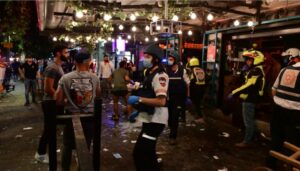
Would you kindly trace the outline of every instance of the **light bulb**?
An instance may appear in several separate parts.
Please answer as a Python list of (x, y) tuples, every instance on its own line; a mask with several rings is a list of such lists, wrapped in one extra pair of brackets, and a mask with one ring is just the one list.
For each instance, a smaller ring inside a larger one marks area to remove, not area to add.
[(67, 36), (63, 39), (67, 42), (69, 41), (69, 37)]
[(235, 20), (234, 22), (234, 26), (239, 26), (240, 24), (239, 20)]
[(155, 15), (152, 17), (152, 21), (154, 22), (158, 21), (159, 17)]
[(131, 30), (132, 30), (134, 33), (137, 29), (134, 25)]
[(125, 40), (125, 43), (128, 43), (128, 40)]
[(190, 36), (194, 33), (190, 30), (188, 32), (189, 37)]
[(119, 25), (119, 30), (123, 30), (124, 28), (124, 26), (123, 25)]
[(77, 19), (78, 18), (82, 18), (84, 14), (83, 13), (82, 11), (77, 11), (76, 14)]
[(53, 41), (57, 41), (57, 37), (53, 37), (52, 41), (53, 39)]
[(160, 30), (161, 28), (162, 27), (158, 25), (157, 27), (156, 25), (156, 30)]
[(113, 17), (109, 14), (105, 14), (104, 16), (104, 20), (107, 21), (108, 21)]
[(130, 20), (133, 21), (137, 20), (136, 19), (136, 16), (133, 14), (130, 15)]
[(178, 30), (178, 34), (182, 34), (182, 30)]
[(110, 41), (113, 39), (110, 37), (108, 37), (107, 40)]
[(254, 24), (254, 22), (252, 21), (248, 21), (247, 25), (250, 27), (252, 27)]
[(71, 44), (72, 43), (75, 43), (75, 40), (74, 39), (70, 39)]
[(172, 19), (174, 21), (178, 21), (179, 19), (180, 18), (176, 15), (174, 15)]
[(147, 25), (145, 28), (146, 31), (149, 31), (150, 29), (151, 28)]
[(190, 18), (194, 20), (194, 19), (198, 18), (197, 17), (196, 13), (192, 12), (190, 14)]
[(212, 21), (214, 18), (214, 17), (211, 13), (207, 15), (207, 19), (208, 21)]
[(121, 40), (123, 38), (120, 36), (118, 36), (118, 39)]
[(155, 36), (154, 41), (157, 42), (158, 40), (157, 36), (156, 38)]
[(148, 36), (147, 38), (146, 36), (145, 41), (148, 42), (149, 40)]
[(128, 39), (130, 40), (131, 39), (131, 35), (128, 35), (127, 38)]

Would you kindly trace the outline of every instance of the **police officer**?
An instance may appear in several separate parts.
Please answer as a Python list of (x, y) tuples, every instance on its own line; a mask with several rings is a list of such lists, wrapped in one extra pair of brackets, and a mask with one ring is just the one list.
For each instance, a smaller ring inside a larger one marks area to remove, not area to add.
[(249, 146), (252, 140), (253, 140), (254, 134), (256, 130), (255, 119), (255, 104), (258, 103), (262, 96), (263, 96), (265, 83), (265, 75), (263, 69), (264, 55), (260, 51), (254, 50), (247, 50), (243, 52), (243, 56), (246, 60), (246, 64), (248, 65), (249, 69), (245, 79), (245, 83), (241, 86), (233, 91), (229, 95), (229, 99), (233, 96), (239, 96), (243, 101), (242, 105), (242, 109), (243, 119), (245, 127), (245, 131), (244, 140), (241, 142), (236, 144), (236, 147), (244, 148)]
[[(300, 56), (299, 49), (295, 48), (290, 48), (282, 55), (289, 56), (290, 61), (289, 64), (293, 64), (282, 69), (279, 74), (272, 88), (272, 92), (274, 103), (274, 110), (273, 115), (271, 119), (270, 125), (271, 137), (271, 149), (277, 151), (282, 152), (283, 142), (287, 140), (291, 143), (300, 146), (300, 135), (299, 130), (296, 129), (300, 127), (300, 72)], [(276, 161), (274, 158), (270, 158), (268, 165), (272, 168), (276, 168)]]
[(138, 96), (130, 96), (128, 100), (128, 104), (135, 105), (135, 109), (139, 110), (131, 115), (133, 116), (138, 114), (138, 119), (143, 122), (142, 129), (134, 148), (133, 155), (136, 168), (137, 171), (155, 171), (159, 170), (159, 167), (156, 154), (156, 145), (157, 139), (162, 132), (168, 120), (168, 109), (166, 106), (166, 102), (169, 80), (168, 76), (160, 65), (161, 59), (163, 58), (164, 54), (157, 44), (151, 44), (145, 48), (144, 53), (144, 60), (143, 64), (146, 69), (144, 82), (142, 83), (142, 87), (138, 92)]
[(183, 66), (179, 64), (179, 55), (175, 52), (170, 52), (168, 58), (168, 62), (167, 73), (169, 77), (169, 97), (168, 104), (169, 114), (169, 118), (168, 122), (170, 127), (170, 145), (172, 145), (176, 144), (177, 131), (178, 127), (178, 123), (179, 115), (186, 111), (183, 111), (185, 103), (185, 100), (189, 92), (188, 90), (189, 88), (190, 81), (188, 77), (187, 73)]
[(193, 57), (189, 62), (189, 66), (191, 71), (190, 76), (190, 98), (194, 107), (195, 107), (197, 115), (197, 117), (195, 121), (197, 123), (203, 124), (204, 122), (204, 121), (201, 108), (203, 96), (204, 96), (205, 88), (205, 73), (204, 71), (200, 66), (199, 60), (195, 57)]

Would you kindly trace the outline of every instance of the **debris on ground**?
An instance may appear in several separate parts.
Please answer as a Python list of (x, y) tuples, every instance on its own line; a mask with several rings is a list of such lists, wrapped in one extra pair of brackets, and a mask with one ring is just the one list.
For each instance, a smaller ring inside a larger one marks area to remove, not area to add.
[(220, 159), (219, 158), (219, 157), (215, 155), (212, 157), (216, 160)]
[(103, 148), (104, 153), (105, 152), (109, 151), (107, 148)]
[(131, 140), (131, 143), (134, 144), (138, 141), (135, 140)]
[(27, 127), (23, 128), (23, 130), (32, 130), (34, 128), (30, 127)]
[(225, 167), (221, 169), (218, 169), (218, 171), (227, 171), (229, 170)]
[(222, 132), (222, 133), (218, 135), (221, 136), (222, 136), (226, 138), (230, 137), (230, 134), (226, 132)]
[(124, 140), (121, 142), (125, 143), (129, 140)]
[(20, 134), (19, 134), (14, 137), (16, 138), (22, 138), (24, 136)]
[(123, 157), (118, 153), (114, 153), (113, 156), (117, 159), (121, 159)]
[(200, 131), (205, 131), (205, 128), (201, 128)]
[(59, 153), (62, 151), (59, 149), (57, 149), (56, 152)]

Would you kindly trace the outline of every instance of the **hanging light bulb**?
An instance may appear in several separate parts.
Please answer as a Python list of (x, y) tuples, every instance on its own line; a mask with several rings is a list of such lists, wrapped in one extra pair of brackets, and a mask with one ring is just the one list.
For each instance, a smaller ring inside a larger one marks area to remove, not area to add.
[(72, 26), (76, 27), (74, 26), (78, 26), (78, 23), (76, 21), (72, 21), (71, 25), (72, 23)]
[(72, 43), (75, 43), (75, 40), (74, 39), (70, 39), (71, 44)]
[(161, 26), (157, 25), (156, 28), (156, 30), (160, 30), (161, 28)]
[(110, 31), (114, 31), (114, 27), (110, 27)]
[(155, 36), (154, 41), (157, 42), (158, 40), (157, 36), (156, 38)]
[(234, 26), (239, 26), (240, 24), (239, 20), (235, 20), (234, 22)]
[(147, 25), (145, 28), (146, 31), (149, 31), (150, 29), (151, 28)]
[(118, 30), (123, 30), (124, 28), (125, 27), (121, 24), (121, 26), (120, 24), (118, 28), (120, 29)]
[(179, 19), (180, 18), (176, 15), (174, 15), (172, 19), (174, 21), (178, 21)]
[(210, 12), (207, 16), (207, 20), (210, 21), (211, 21), (215, 18), (214, 17)]
[(192, 20), (193, 18), (193, 20), (197, 18), (197, 17), (196, 13), (192, 12), (189, 14), (189, 15)]
[(250, 27), (254, 26), (254, 22), (252, 21), (248, 21), (247, 25)]
[(112, 38), (110, 37), (107, 38), (108, 41), (112, 41)]
[(136, 18), (135, 14), (131, 14), (130, 16), (130, 20), (133, 21), (137, 20), (136, 19)]
[(67, 36), (63, 39), (67, 42), (69, 41), (69, 37)]
[(57, 41), (57, 37), (53, 37), (52, 41), (53, 39), (53, 41)]
[(128, 39), (130, 40), (131, 39), (131, 35), (128, 35), (127, 38)]
[(178, 34), (182, 34), (182, 30), (178, 30)]
[(125, 40), (125, 43), (128, 43), (128, 40)]
[(154, 22), (158, 21), (159, 17), (156, 15), (155, 14), (152, 18), (153, 23)]
[(120, 36), (118, 36), (118, 39), (121, 40), (123, 38)]
[(84, 14), (83, 13), (82, 11), (76, 11), (76, 17), (78, 18), (82, 18)]
[(108, 21), (113, 17), (109, 14), (104, 14), (104, 20), (106, 21)]
[(136, 26), (133, 26), (131, 30), (134, 32), (136, 32), (137, 29)]
[(147, 38), (146, 36), (145, 41), (148, 42), (149, 40), (148, 36)]
[(190, 36), (194, 33), (190, 30), (188, 32), (189, 37)]

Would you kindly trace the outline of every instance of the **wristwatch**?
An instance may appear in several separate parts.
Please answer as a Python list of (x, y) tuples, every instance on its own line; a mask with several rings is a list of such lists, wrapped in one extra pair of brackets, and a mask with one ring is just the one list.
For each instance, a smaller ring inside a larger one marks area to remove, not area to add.
[(140, 97), (138, 101), (140, 103), (142, 103), (142, 99)]

